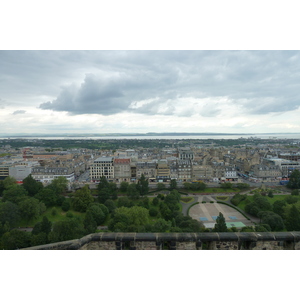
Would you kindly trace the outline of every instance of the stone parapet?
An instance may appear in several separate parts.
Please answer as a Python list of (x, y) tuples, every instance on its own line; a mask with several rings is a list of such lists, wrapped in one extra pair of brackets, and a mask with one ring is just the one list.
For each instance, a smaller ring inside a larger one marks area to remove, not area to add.
[(250, 232), (223, 233), (209, 232), (211, 233), (204, 232), (202, 233), (97, 233), (88, 235), (80, 239), (43, 245), (22, 249), (23, 250), (162, 250), (166, 249), (175, 250), (227, 250), (300, 250), (300, 232), (262, 232), (258, 233)]

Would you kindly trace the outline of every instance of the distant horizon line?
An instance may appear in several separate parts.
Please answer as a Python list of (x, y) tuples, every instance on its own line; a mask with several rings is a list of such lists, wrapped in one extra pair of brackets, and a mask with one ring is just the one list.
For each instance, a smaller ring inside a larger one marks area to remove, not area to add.
[(32, 137), (36, 136), (37, 137), (47, 137), (51, 136), (55, 137), (68, 136), (78, 137), (83, 136), (87, 137), (88, 136), (92, 136), (90, 137), (97, 136), (164, 136), (168, 135), (173, 136), (178, 136), (183, 135), (181, 136), (210, 135), (242, 135), (240, 136), (247, 135), (279, 135), (288, 134), (286, 135), (295, 134), (300, 134), (299, 132), (286, 132), (280, 133), (276, 132), (272, 133), (226, 133), (204, 132), (200, 133), (182, 132), (150, 132), (146, 133), (53, 133), (49, 134), (45, 133), (18, 133), (4, 134), (0, 134), (0, 137)]

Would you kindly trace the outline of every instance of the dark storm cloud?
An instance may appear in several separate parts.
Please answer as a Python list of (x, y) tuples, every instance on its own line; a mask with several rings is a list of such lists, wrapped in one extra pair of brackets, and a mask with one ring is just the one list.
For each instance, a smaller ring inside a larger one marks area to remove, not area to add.
[(24, 114), (27, 112), (24, 110), (18, 110), (16, 111), (15, 111), (11, 114), (15, 115), (20, 114)]
[[(179, 100), (187, 97), (192, 98), (199, 102), (204, 98), (225, 97), (232, 106), (239, 107), (241, 112), (252, 114), (266, 114), (272, 112), (281, 112), (293, 110), (299, 107), (300, 101), (298, 94), (300, 87), (300, 62), (299, 51), (0, 51), (0, 85), (1, 91), (6, 99), (12, 99), (11, 94), (45, 96), (53, 100), (36, 103), (40, 108), (61, 111), (66, 111), (72, 114), (95, 114), (109, 115), (124, 111), (131, 111), (146, 114), (181, 114), (176, 107)], [(204, 107), (201, 114), (213, 116), (219, 112), (219, 107)], [(167, 102), (167, 107), (161, 108)], [(187, 114), (187, 109), (182, 115)]]
[(61, 92), (57, 99), (51, 102), (47, 102), (40, 105), (40, 108), (45, 109), (50, 109), (58, 111), (67, 111), (73, 114), (82, 114), (84, 113), (109, 115), (125, 110), (130, 102), (122, 101), (124, 97), (122, 90), (123, 82), (118, 79), (99, 79), (92, 75), (86, 75), (85, 79), (79, 88), (73, 85), (62, 88)]

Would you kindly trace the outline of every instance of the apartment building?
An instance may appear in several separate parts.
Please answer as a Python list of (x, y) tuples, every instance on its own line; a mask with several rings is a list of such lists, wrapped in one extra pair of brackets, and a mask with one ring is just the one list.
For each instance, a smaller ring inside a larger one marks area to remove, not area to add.
[(102, 176), (105, 176), (108, 181), (113, 181), (114, 179), (114, 158), (112, 157), (100, 157), (95, 160), (94, 161), (90, 168), (90, 177), (92, 181), (97, 182), (99, 181)]
[(116, 182), (121, 182), (123, 181), (130, 182), (131, 176), (131, 168), (130, 166), (131, 162), (130, 158), (115, 158), (113, 168), (114, 166), (114, 178)]
[(52, 182), (55, 179), (62, 176), (66, 178), (69, 182), (73, 182), (75, 180), (75, 176), (73, 171), (67, 167), (52, 167), (38, 166), (34, 166), (32, 169), (32, 178), (43, 183), (44, 184), (48, 184)]
[(191, 160), (180, 160), (182, 159), (178, 160), (178, 179), (182, 181), (190, 181), (192, 177), (192, 165)]
[(232, 167), (228, 166), (230, 167), (225, 167), (225, 172), (224, 176), (227, 182), (228, 181), (237, 181), (238, 179), (238, 177), (236, 169), (233, 167)]
[(300, 163), (299, 161), (295, 161), (277, 158), (266, 158), (264, 159), (263, 160), (264, 164), (271, 166), (278, 166), (281, 171), (283, 177), (284, 176), (289, 177), (292, 172), (297, 169), (298, 170), (300, 170)]
[(195, 180), (210, 180), (212, 179), (214, 174), (213, 169), (211, 166), (201, 165), (197, 164), (193, 164), (192, 167), (192, 179)]
[(157, 173), (156, 162), (152, 162), (154, 161), (150, 162), (136, 162), (136, 175), (138, 179), (141, 178), (142, 175), (144, 175), (146, 179), (150, 179), (148, 180), (153, 181), (156, 179)]
[(158, 160), (156, 170), (156, 179), (159, 181), (166, 181), (170, 180), (170, 168), (167, 162), (167, 160)]
[(282, 173), (279, 166), (277, 165), (272, 165), (274, 166), (269, 165), (265, 165), (259, 164), (260, 165), (255, 165), (251, 167), (251, 171), (250, 173), (255, 177), (262, 180), (274, 180), (282, 176)]
[(190, 150), (179, 150), (179, 160), (194, 160), (194, 152)]

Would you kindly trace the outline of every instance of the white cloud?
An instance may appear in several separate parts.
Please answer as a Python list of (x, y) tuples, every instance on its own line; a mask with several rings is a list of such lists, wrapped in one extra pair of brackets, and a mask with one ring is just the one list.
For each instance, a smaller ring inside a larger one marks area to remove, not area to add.
[(199, 132), (203, 131), (216, 132), (272, 132), (295, 131), (299, 130), (298, 119), (300, 100), (298, 93), (300, 86), (300, 70), (299, 51), (73, 51), (0, 51), (0, 112), (2, 129), (11, 132), (36, 132), (40, 131), (83, 132), (125, 132), (176, 131)]

